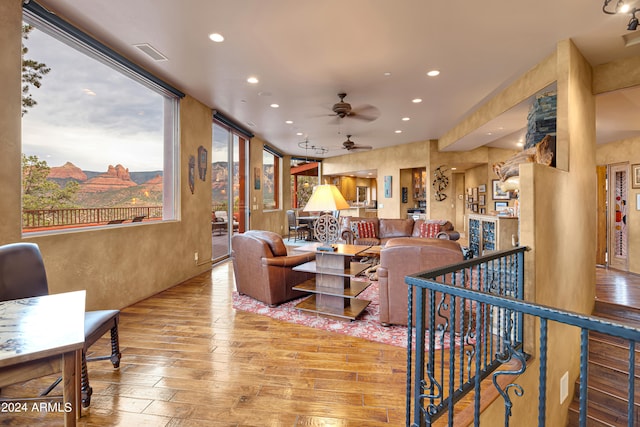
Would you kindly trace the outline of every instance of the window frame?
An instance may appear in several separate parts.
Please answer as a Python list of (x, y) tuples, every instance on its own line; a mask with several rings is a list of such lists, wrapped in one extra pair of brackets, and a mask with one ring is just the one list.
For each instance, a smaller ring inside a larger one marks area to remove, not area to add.
[[(282, 162), (283, 155), (269, 146), (264, 144), (262, 152), (263, 153), (261, 162), (262, 166), (262, 179), (263, 183), (262, 188), (262, 207), (263, 211), (276, 211), (281, 210), (281, 202)], [(273, 190), (274, 206), (266, 207), (264, 195), (267, 187), (264, 185), (266, 170), (264, 160), (265, 154), (268, 154), (273, 157)]]
[[(164, 132), (162, 137), (163, 169), (163, 184), (162, 221), (178, 220), (180, 213), (180, 165), (179, 161), (180, 149), (180, 100), (185, 94), (155, 76), (73, 25), (47, 10), (36, 2), (32, 1), (23, 3), (23, 21), (33, 26), (38, 30), (76, 50), (82, 54), (105, 65), (162, 96), (163, 100), (163, 124)], [(75, 232), (85, 230), (95, 229), (96, 226), (75, 225), (70, 227), (39, 231), (32, 231), (22, 228), (22, 234), (33, 235), (43, 233)]]

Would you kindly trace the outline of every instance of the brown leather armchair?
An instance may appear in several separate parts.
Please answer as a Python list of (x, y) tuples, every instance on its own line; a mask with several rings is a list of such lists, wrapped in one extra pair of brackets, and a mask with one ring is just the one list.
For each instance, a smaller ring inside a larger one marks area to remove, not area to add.
[(313, 273), (294, 271), (293, 267), (315, 259), (315, 253), (311, 252), (288, 256), (286, 247), (280, 235), (271, 231), (251, 230), (244, 233), (234, 235), (232, 239), (232, 258), (237, 291), (272, 306), (277, 305), (304, 295), (305, 293), (293, 290), (292, 287), (314, 277)]
[[(407, 297), (408, 293), (408, 286), (405, 282), (405, 276), (423, 271), (456, 263), (462, 262), (464, 258), (460, 245), (454, 241), (441, 239), (411, 238), (396, 238), (388, 241), (380, 253), (380, 265), (377, 270), (379, 282), (380, 314), (380, 322), (386, 326), (393, 324), (402, 325), (407, 325), (408, 311)], [(443, 319), (435, 318), (438, 324), (444, 323)], [(429, 313), (428, 307), (426, 314), (428, 320)], [(437, 293), (438, 302), (441, 294)]]

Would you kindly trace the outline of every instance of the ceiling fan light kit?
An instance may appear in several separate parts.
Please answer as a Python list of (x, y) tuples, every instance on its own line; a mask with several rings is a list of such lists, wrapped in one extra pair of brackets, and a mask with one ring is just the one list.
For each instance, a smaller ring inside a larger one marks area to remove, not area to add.
[(613, 15), (618, 14), (629, 13), (631, 17), (627, 25), (627, 30), (631, 31), (635, 31), (637, 29), (639, 21), (635, 14), (640, 11), (640, 9), (636, 8), (632, 8), (622, 0), (617, 1), (614, 8), (612, 10), (609, 6), (612, 0), (604, 0), (602, 11), (607, 14)]
[(338, 118), (343, 119), (348, 117), (366, 121), (372, 121), (378, 119), (378, 109), (371, 105), (365, 105), (354, 109), (350, 104), (344, 101), (344, 98), (348, 95), (345, 93), (337, 93), (340, 100), (339, 102), (333, 105), (332, 110), (334, 114), (330, 114)]
[(343, 148), (347, 150), (347, 151), (362, 150), (362, 151), (367, 150), (371, 150), (373, 146), (368, 146), (357, 144), (349, 139), (353, 135), (347, 135), (347, 140), (343, 142)]

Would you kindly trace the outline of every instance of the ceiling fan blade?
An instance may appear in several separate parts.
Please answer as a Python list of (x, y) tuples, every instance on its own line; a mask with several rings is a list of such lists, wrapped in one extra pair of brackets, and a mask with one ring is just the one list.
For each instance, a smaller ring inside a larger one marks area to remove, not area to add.
[(362, 151), (366, 150), (370, 150), (374, 147), (370, 146), (368, 146), (356, 144), (347, 149), (350, 151), (355, 150), (362, 150)]
[(377, 119), (380, 114), (378, 108), (374, 106), (370, 105), (365, 105), (367, 106), (362, 106), (352, 110), (349, 114), (349, 118), (350, 117), (361, 120), (369, 121), (373, 121)]

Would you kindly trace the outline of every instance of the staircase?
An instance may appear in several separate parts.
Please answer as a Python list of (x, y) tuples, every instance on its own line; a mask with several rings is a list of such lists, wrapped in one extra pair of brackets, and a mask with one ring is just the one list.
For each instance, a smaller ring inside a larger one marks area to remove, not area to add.
[[(628, 426), (627, 414), (628, 370), (628, 361), (629, 347), (627, 342), (592, 331), (589, 336), (587, 426), (599, 427)], [(640, 309), (597, 301), (592, 315), (640, 328)], [(640, 345), (636, 343), (636, 376), (634, 420), (633, 425), (640, 425)], [(575, 383), (574, 397), (569, 409), (568, 427), (579, 426), (579, 396), (580, 378)]]

